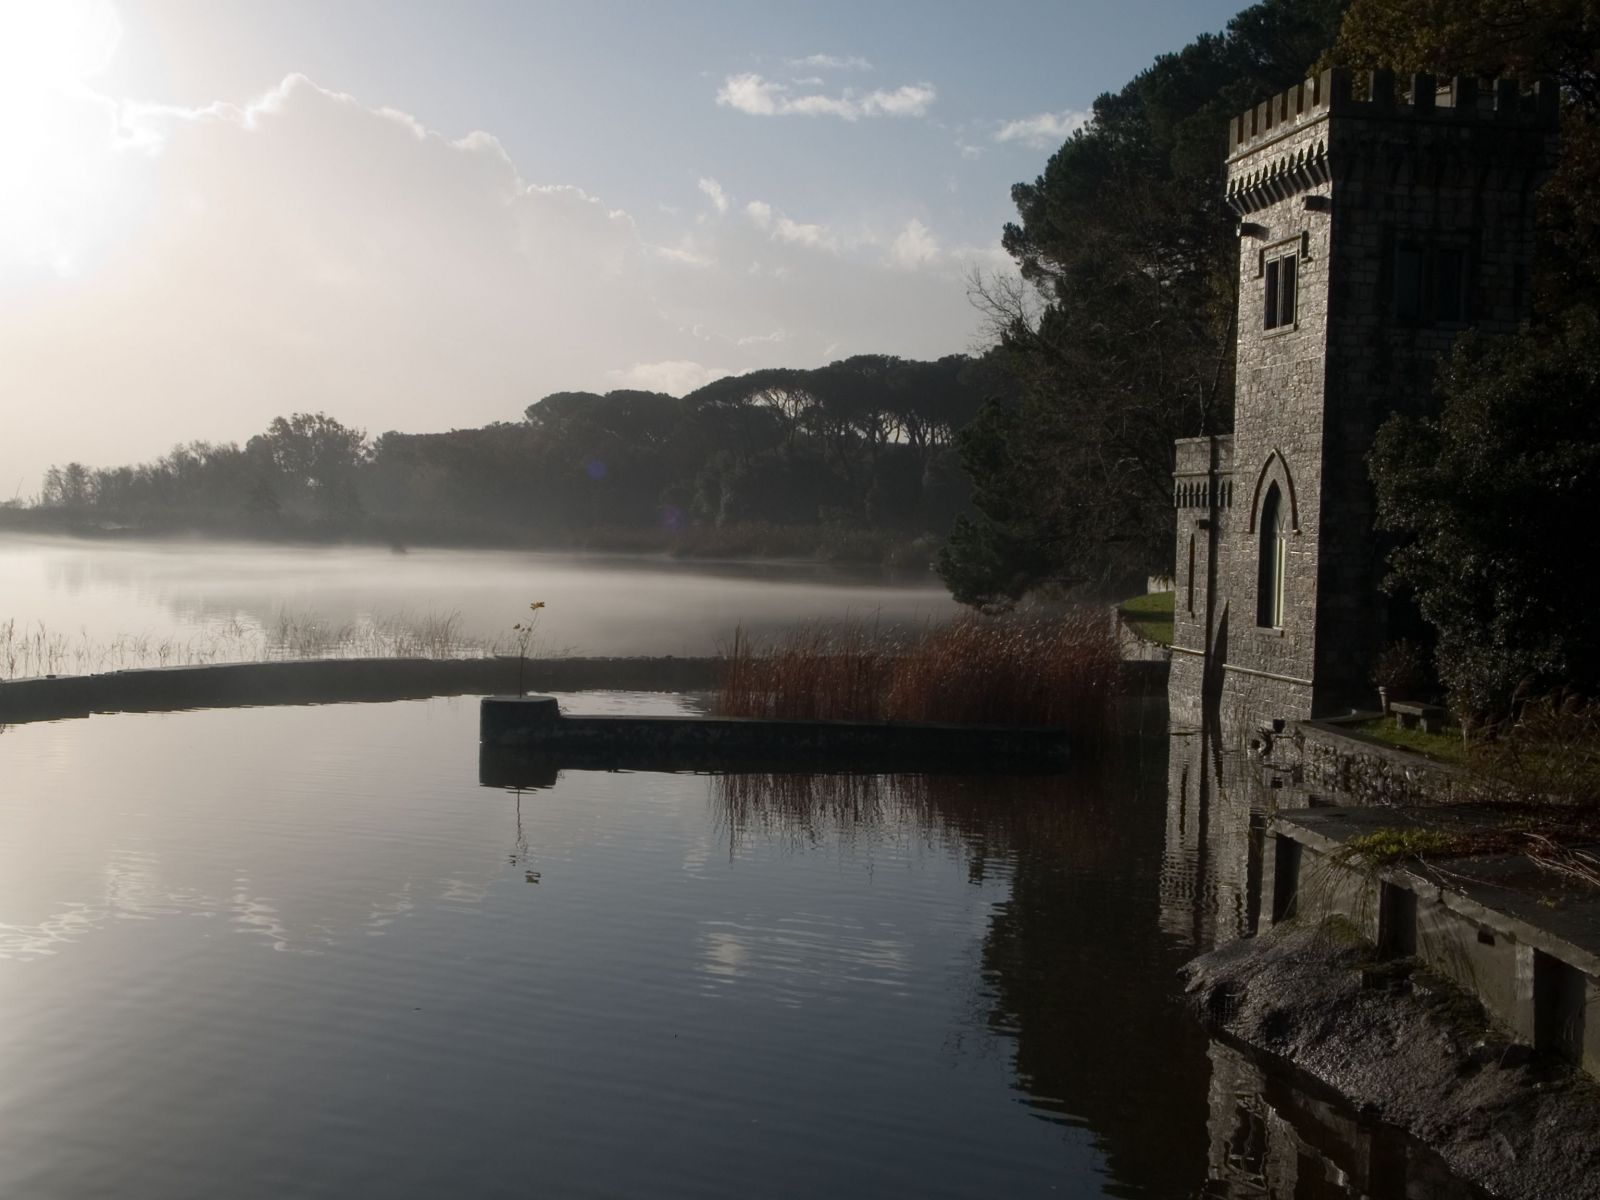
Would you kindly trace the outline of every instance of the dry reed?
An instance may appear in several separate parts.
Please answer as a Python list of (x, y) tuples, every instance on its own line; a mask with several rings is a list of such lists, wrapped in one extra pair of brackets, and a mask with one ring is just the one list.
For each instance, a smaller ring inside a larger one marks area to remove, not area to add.
[(900, 720), (999, 725), (1028, 725), (1064, 728), (1092, 742), (1108, 731), (1120, 665), (1114, 634), (1102, 612), (1081, 610), (1054, 617), (991, 617), (969, 614), (911, 637), (860, 622), (801, 626), (770, 646), (759, 646), (740, 629), (727, 651), (715, 709), (721, 715), (802, 719)]

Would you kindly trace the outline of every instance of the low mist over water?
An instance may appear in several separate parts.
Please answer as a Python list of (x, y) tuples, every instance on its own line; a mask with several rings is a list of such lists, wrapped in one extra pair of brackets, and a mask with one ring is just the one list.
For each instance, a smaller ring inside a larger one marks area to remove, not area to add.
[(42, 628), (49, 661), (33, 651), (11, 674), (90, 671), (173, 662), (255, 658), (283, 619), (360, 628), (391, 619), (458, 618), (455, 631), (465, 643), (510, 648), (511, 626), (526, 617), (530, 601), (542, 600), (536, 651), (593, 655), (702, 655), (714, 653), (740, 625), (757, 636), (803, 621), (854, 618), (916, 624), (949, 615), (956, 606), (936, 584), (888, 583), (807, 563), (680, 564), (664, 558), (422, 549), (401, 553), (375, 546), (286, 547), (192, 541), (96, 541), (12, 536), (0, 538), (0, 675), (6, 674), (5, 644), (39, 646)]

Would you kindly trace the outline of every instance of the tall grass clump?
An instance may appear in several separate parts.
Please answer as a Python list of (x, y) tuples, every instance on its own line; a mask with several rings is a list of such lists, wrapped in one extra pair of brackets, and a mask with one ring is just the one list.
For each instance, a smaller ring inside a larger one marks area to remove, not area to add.
[(770, 646), (761, 646), (739, 628), (724, 658), (715, 710), (722, 715), (772, 718), (882, 720), (891, 718), (885, 706), (894, 662), (907, 650), (902, 637), (859, 622), (845, 622), (837, 624), (807, 623), (797, 627)]
[(1114, 633), (1103, 611), (1081, 610), (1053, 616), (963, 616), (910, 637), (858, 622), (804, 626), (764, 647), (738, 632), (726, 656), (715, 710), (724, 715), (810, 719), (897, 720), (998, 725), (1027, 725), (1063, 728), (1089, 741), (1108, 733), (1121, 660)]
[(1570, 690), (1547, 695), (1518, 696), (1520, 707), (1517, 715), (1471, 746), (1468, 760), (1480, 769), (1513, 783), (1526, 793), (1549, 802), (1600, 809), (1600, 702)]

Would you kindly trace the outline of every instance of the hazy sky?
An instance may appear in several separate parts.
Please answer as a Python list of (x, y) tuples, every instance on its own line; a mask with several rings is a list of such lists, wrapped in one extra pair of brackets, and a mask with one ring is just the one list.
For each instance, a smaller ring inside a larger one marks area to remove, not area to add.
[(1244, 0), (719, 3), (306, 0), (0, 0), (0, 498), (35, 493), (45, 466), (74, 458), (96, 465), (148, 459), (187, 439), (244, 440), (279, 413), (319, 409), (369, 430), (431, 430), (517, 419), (526, 404), (553, 390), (641, 386), (681, 393), (721, 374), (768, 365), (810, 366), (862, 351), (925, 357), (974, 348), (978, 322), (966, 296), (966, 274), (1005, 266), (997, 245), (1013, 182), (1032, 178), (1096, 97), (1202, 31), (1219, 29)]

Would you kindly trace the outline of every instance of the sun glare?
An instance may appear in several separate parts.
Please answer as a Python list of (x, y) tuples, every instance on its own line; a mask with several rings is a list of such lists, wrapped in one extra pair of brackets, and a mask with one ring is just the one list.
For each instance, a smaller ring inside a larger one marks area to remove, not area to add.
[(88, 82), (111, 62), (122, 33), (116, 10), (107, 0), (8, 0), (0, 4), (0, 264), (10, 259), (67, 273), (79, 268), (84, 250), (103, 234), (120, 206), (116, 178), (116, 102), (95, 92)]

